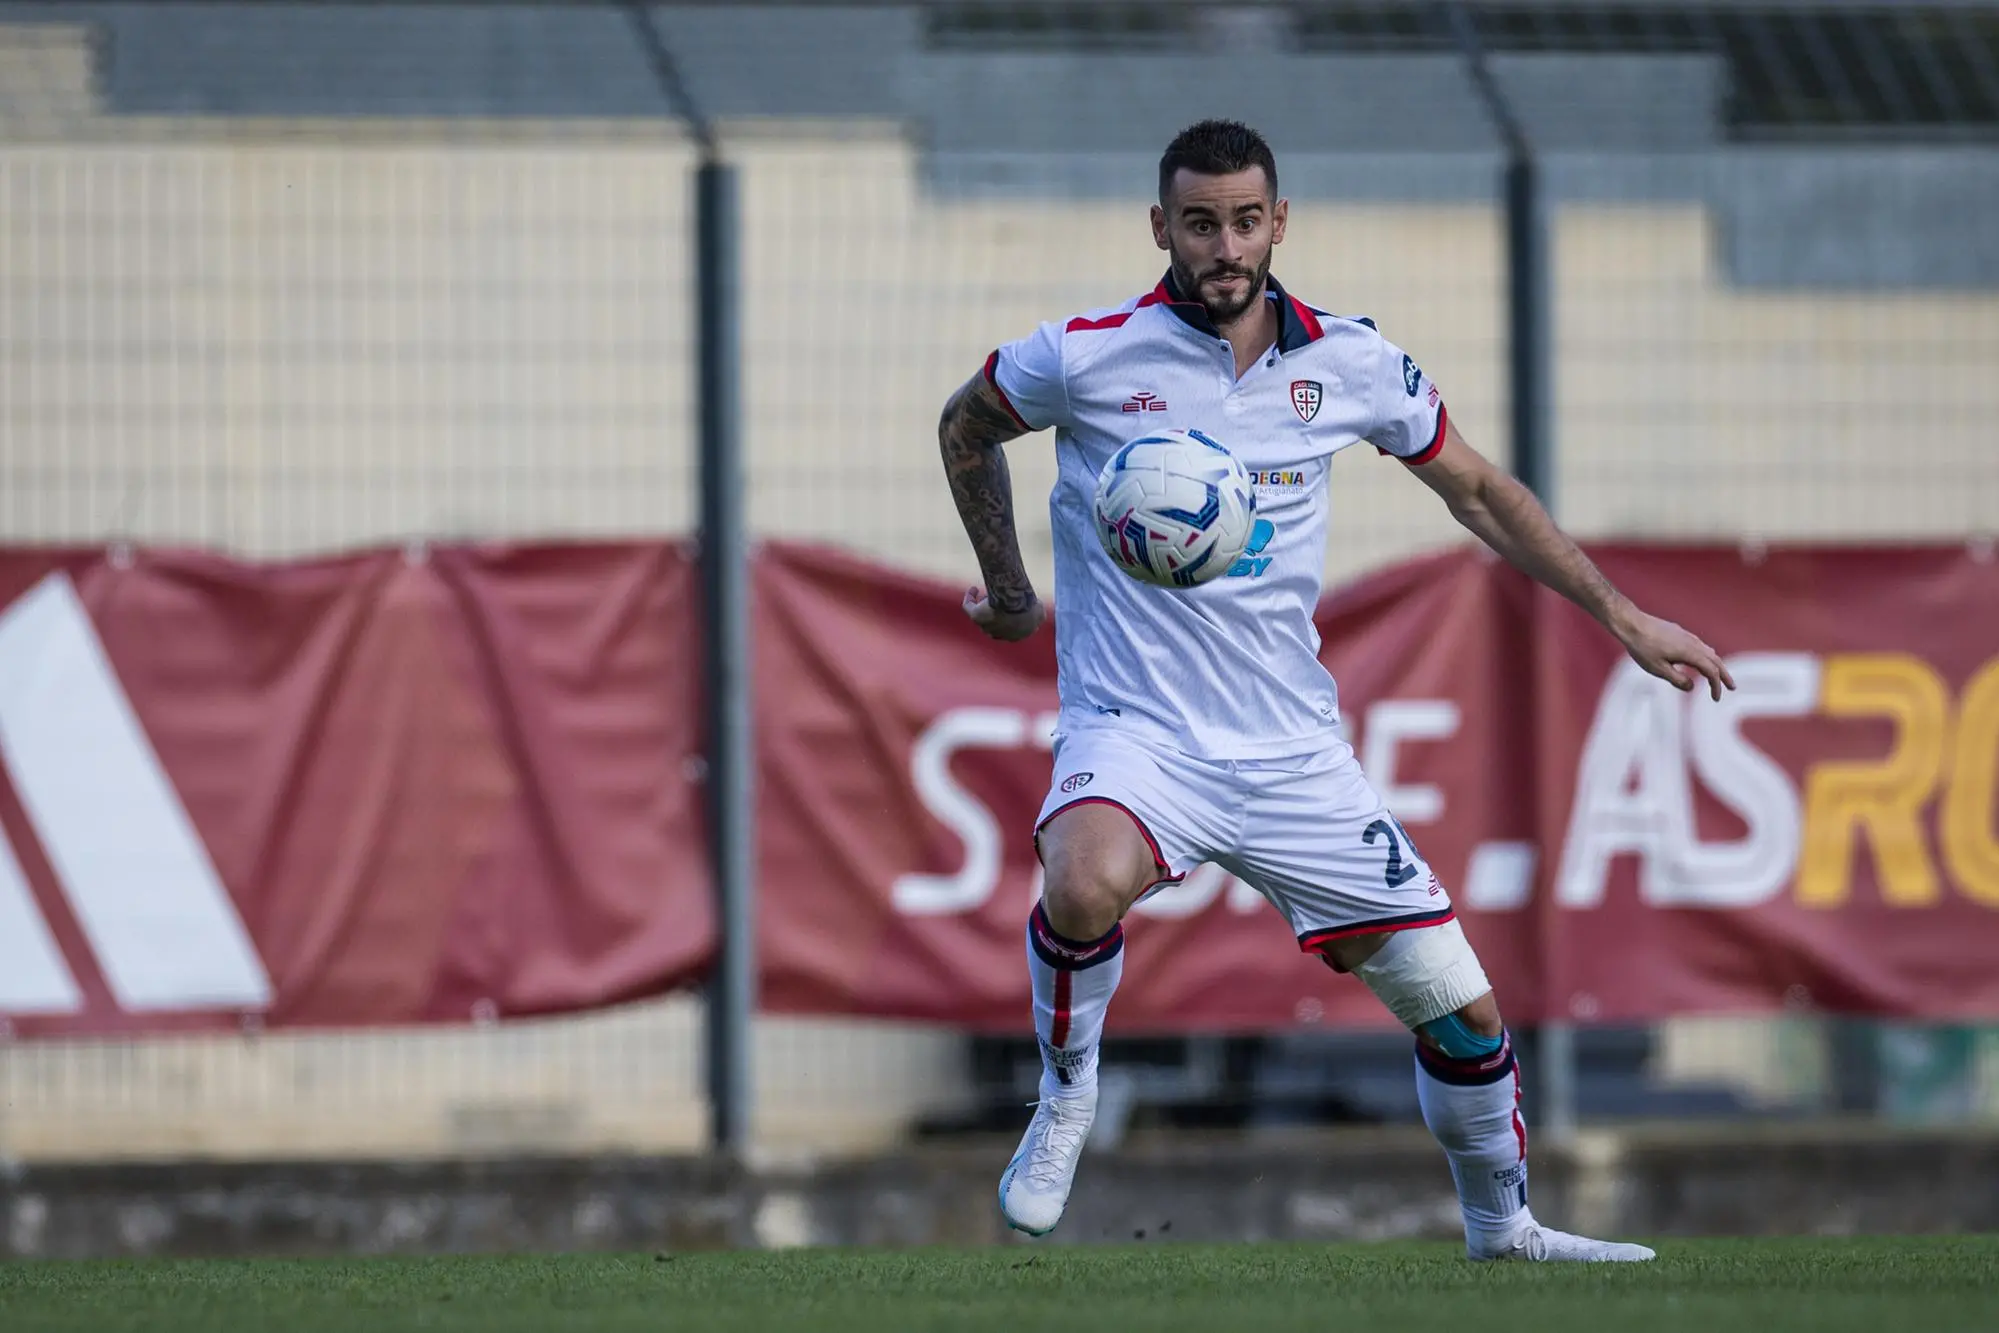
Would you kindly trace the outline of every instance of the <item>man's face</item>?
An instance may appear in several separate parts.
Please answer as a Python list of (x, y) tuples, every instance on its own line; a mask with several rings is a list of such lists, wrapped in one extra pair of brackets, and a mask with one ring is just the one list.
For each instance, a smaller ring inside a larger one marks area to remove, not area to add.
[(1226, 175), (1200, 175), (1184, 168), (1177, 173), (1164, 203), (1153, 207), (1151, 216), (1156, 245), (1169, 253), (1171, 267), (1181, 291), (1201, 304), (1214, 324), (1225, 325), (1242, 317), (1261, 296), (1275, 244), (1282, 242), (1288, 210), (1286, 200), (1272, 200), (1269, 182), (1260, 167)]

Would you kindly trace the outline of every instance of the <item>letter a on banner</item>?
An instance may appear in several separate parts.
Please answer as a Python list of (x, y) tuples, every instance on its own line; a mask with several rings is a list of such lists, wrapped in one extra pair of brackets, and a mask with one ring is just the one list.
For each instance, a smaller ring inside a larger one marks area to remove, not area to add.
[(37, 904), (13, 847), (0, 837), (0, 1014), (73, 1013), (82, 1008), (82, 995)]
[[(270, 983), (234, 905), (155, 752), (67, 575), (48, 576), (0, 614), (0, 748), (21, 801), (118, 1003), (128, 1011), (265, 1007), (270, 1001)], [(41, 945), (52, 948), (11, 849), (0, 861), (0, 920), (24, 910), (43, 927), (0, 951), (10, 964), (16, 951), (43, 970), (28, 1008), (61, 1009), (75, 986), (66, 969), (53, 973)]]

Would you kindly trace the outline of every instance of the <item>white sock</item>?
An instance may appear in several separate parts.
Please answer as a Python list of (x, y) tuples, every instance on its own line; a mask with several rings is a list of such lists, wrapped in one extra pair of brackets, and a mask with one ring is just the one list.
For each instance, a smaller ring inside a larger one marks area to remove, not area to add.
[(1518, 1111), (1519, 1075), (1509, 1036), (1493, 1056), (1471, 1060), (1454, 1060), (1417, 1043), (1416, 1083), (1425, 1123), (1446, 1151), (1459, 1195), (1468, 1245), (1474, 1249), (1505, 1242), (1527, 1217), (1526, 1129)]
[(1096, 940), (1082, 944), (1055, 933), (1041, 904), (1037, 904), (1030, 916), (1027, 933), (1027, 954), (1032, 983), (1035, 1025), (1043, 1060), (1040, 1094), (1043, 1098), (1076, 1097), (1092, 1092), (1096, 1083), (1099, 1047), (1107, 1008), (1122, 975), (1124, 937), (1121, 924)]

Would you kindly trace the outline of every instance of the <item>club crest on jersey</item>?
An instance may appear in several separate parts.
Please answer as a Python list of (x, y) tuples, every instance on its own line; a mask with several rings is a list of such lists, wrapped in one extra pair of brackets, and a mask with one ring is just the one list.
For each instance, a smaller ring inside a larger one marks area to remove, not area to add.
[(1298, 380), (1291, 383), (1291, 398), (1294, 408), (1303, 422), (1310, 423), (1319, 411), (1323, 397), (1323, 388), (1320, 382), (1312, 380)]
[(1072, 775), (1064, 779), (1060, 785), (1060, 790), (1066, 793), (1073, 792), (1089, 784), (1094, 776), (1093, 772), (1083, 771)]
[(1422, 378), (1422, 373), (1420, 369), (1410, 356), (1405, 354), (1403, 358), (1403, 379), (1407, 396), (1413, 397), (1417, 395)]

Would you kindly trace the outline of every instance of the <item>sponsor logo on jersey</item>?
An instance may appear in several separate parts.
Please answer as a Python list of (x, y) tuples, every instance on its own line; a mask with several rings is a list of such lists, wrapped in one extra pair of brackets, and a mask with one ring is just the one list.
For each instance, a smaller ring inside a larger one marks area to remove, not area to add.
[(1403, 361), (1403, 379), (1407, 396), (1413, 397), (1417, 396), (1423, 373), (1410, 356), (1405, 354)]
[(1228, 577), (1259, 577), (1266, 572), (1273, 559), (1261, 554), (1275, 535), (1274, 525), (1267, 519), (1256, 519), (1253, 525), (1249, 541), (1242, 556), (1237, 559), (1228, 572)]
[(1308, 484), (1305, 472), (1298, 469), (1281, 469), (1277, 470), (1253, 470), (1248, 473), (1251, 482), (1259, 495), (1303, 492)]
[(1162, 399), (1149, 392), (1139, 391), (1122, 404), (1121, 410), (1126, 413), (1137, 413), (1168, 410), (1168, 404)]
[(1070, 793), (1085, 787), (1092, 781), (1094, 776), (1093, 772), (1084, 771), (1074, 774), (1064, 779), (1060, 785), (1060, 790), (1065, 793)]
[(1291, 383), (1291, 401), (1301, 420), (1308, 423), (1314, 419), (1321, 405), (1323, 397), (1323, 388), (1320, 382), (1313, 380), (1298, 380)]

